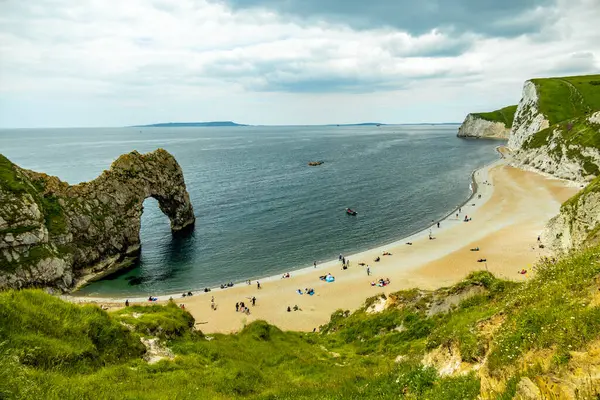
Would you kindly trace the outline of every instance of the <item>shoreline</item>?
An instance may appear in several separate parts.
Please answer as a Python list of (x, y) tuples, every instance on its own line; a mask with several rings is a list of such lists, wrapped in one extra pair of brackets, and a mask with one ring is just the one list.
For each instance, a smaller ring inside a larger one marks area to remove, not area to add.
[[(442, 231), (447, 227), (437, 228), (437, 223), (445, 223), (450, 221), (450, 217), (458, 213), (459, 208), (470, 207), (474, 211), (485, 203), (493, 193), (493, 187), (485, 198), (482, 196), (480, 204), (471, 203), (479, 193), (480, 184), (489, 180), (488, 176), (491, 169), (501, 165), (507, 165), (507, 159), (502, 150), (507, 148), (504, 144), (495, 148), (499, 158), (471, 172), (470, 194), (468, 198), (439, 219), (428, 225), (398, 239), (348, 255), (343, 255), (347, 260), (354, 261), (351, 266), (358, 267), (356, 260), (372, 252), (382, 252), (387, 248), (394, 247), (417, 240), (428, 237), (430, 232), (434, 229), (438, 232)], [(149, 303), (147, 297), (125, 296), (83, 296), (72, 293), (60, 295), (62, 299), (72, 302), (81, 303), (124, 303), (127, 299), (131, 303)], [(304, 275), (314, 271), (339, 267), (339, 260), (334, 259), (317, 264), (316, 268), (311, 266), (294, 269), (288, 271), (291, 276)], [(228, 289), (248, 286), (245, 281), (234, 282), (234, 286), (226, 288), (214, 287), (209, 287), (210, 291), (205, 293), (203, 289), (191, 290), (195, 296), (219, 293)], [(251, 286), (255, 286), (257, 281), (264, 282), (273, 282), (281, 279), (281, 274), (250, 278)], [(156, 295), (152, 293), (152, 297), (158, 298), (158, 302), (164, 302), (170, 299), (183, 299), (180, 292)], [(485, 179), (479, 182), (480, 175), (484, 175)]]
[[(184, 297), (180, 294), (173, 295), (173, 300), (192, 314), (199, 329), (205, 334), (237, 332), (252, 321), (263, 320), (283, 330), (310, 332), (330, 321), (331, 314), (337, 310), (356, 310), (363, 306), (366, 299), (378, 295), (417, 288), (427, 291), (456, 284), (473, 271), (488, 271), (498, 278), (511, 281), (526, 281), (535, 271), (534, 266), (541, 257), (550, 255), (548, 248), (541, 248), (537, 239), (549, 220), (559, 212), (562, 203), (580, 190), (565, 182), (511, 167), (509, 155), (474, 171), (473, 176), (478, 186), (472, 188), (477, 191), (465, 201), (457, 218), (455, 211), (442, 220), (440, 228), (431, 225), (405, 238), (364, 251), (347, 256), (351, 261), (350, 267), (344, 270), (341, 262), (335, 260), (319, 265), (316, 269), (311, 266), (294, 271), (289, 278), (283, 279), (278, 275), (261, 279), (261, 290), (253, 285), (239, 284), (229, 288)], [(124, 298), (81, 298), (66, 296), (66, 300), (82, 303), (95, 303), (104, 309), (115, 310), (124, 308)], [(256, 304), (250, 306), (250, 314), (236, 312), (235, 304), (256, 298)], [(128, 298), (131, 304), (147, 305), (156, 304), (146, 298)], [(335, 282), (329, 283), (319, 279), (328, 272), (335, 276)], [(389, 284), (380, 287), (376, 284), (381, 279), (389, 280)], [(160, 303), (164, 304), (170, 295), (160, 295)], [(313, 289), (314, 295), (305, 295), (306, 288)], [(430, 228), (435, 240), (428, 239)], [(469, 216), (470, 222), (463, 222), (465, 215)], [(384, 256), (383, 250), (392, 254)]]

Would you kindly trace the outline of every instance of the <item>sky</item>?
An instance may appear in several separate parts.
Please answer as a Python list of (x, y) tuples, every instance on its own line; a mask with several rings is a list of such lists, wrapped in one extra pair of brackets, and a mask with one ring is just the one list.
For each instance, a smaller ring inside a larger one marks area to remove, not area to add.
[(102, 127), (171, 122), (234, 120), (239, 123), (273, 125), (375, 122), (392, 123), (461, 122), (469, 112), (483, 112), (518, 103), (524, 81), (530, 78), (600, 73), (600, 0), (175, 0), (0, 0), (0, 128), (51, 127)]

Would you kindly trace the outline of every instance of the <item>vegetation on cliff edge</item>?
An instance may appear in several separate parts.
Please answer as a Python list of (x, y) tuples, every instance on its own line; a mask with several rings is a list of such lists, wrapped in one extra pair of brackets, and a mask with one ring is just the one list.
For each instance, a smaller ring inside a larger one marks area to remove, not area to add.
[(588, 121), (589, 115), (585, 115), (558, 123), (547, 128), (537, 132), (531, 136), (522, 144), (522, 148), (526, 150), (538, 148), (552, 144), (551, 148), (549, 148), (548, 153), (556, 162), (560, 161), (564, 150), (569, 158), (574, 160), (578, 160), (586, 174), (596, 176), (600, 175), (600, 168), (593, 158), (582, 154), (581, 148), (592, 148), (600, 151), (600, 125)]
[[(597, 280), (600, 275), (600, 248), (591, 248), (558, 261), (544, 260), (537, 265), (535, 278), (520, 284), (500, 280), (485, 272), (474, 273), (457, 285), (433, 292), (409, 290), (388, 295), (386, 310), (372, 313), (370, 306), (385, 299), (377, 295), (357, 312), (338, 310), (319, 333), (284, 332), (262, 321), (252, 322), (238, 334), (206, 336), (192, 329), (194, 322), (190, 315), (173, 304), (166, 306), (138, 306), (107, 313), (92, 305), (80, 306), (64, 302), (39, 291), (11, 291), (0, 293), (0, 397), (61, 399), (90, 398), (133, 398), (156, 399), (168, 398), (335, 399), (401, 398), (414, 399), (476, 399), (481, 390), (495, 398), (513, 398), (519, 379), (530, 376), (536, 383), (554, 380), (575, 384), (580, 399), (600, 395), (600, 383), (594, 378), (578, 380), (579, 373), (593, 375), (581, 361), (582, 355), (600, 342), (600, 299)], [(176, 358), (149, 364), (142, 360), (143, 347), (138, 339), (156, 335), (174, 352)], [(444, 365), (423, 362), (427, 354), (444, 354), (455, 347), (460, 361), (459, 372), (441, 376), (439, 368), (455, 365), (449, 361)], [(544, 388), (558, 398), (565, 387), (550, 385)]]
[(584, 76), (561, 77), (540, 79), (531, 79), (535, 85), (539, 96), (538, 105), (538, 110), (547, 117), (551, 125), (570, 119), (584, 115), (590, 114), (595, 111), (600, 110), (600, 75), (588, 75)]
[(517, 107), (517, 105), (511, 105), (491, 112), (481, 113), (473, 113), (472, 115), (485, 120), (495, 122), (500, 122), (504, 124), (506, 128), (512, 128), (514, 117)]

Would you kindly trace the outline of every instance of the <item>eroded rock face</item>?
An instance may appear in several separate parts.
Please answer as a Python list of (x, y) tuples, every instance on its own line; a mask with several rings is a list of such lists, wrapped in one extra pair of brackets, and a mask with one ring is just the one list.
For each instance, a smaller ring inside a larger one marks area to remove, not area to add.
[[(600, 136), (600, 112), (596, 112), (589, 116), (584, 116), (562, 123), (557, 124), (542, 132), (538, 133), (524, 141), (521, 148), (513, 152), (512, 164), (517, 167), (525, 169), (532, 169), (550, 174), (558, 178), (581, 182), (589, 182), (597, 176), (600, 168), (600, 150), (592, 145), (583, 145), (579, 143), (572, 143), (578, 141), (578, 135), (572, 135), (566, 141), (564, 131), (570, 125), (573, 132), (587, 131), (586, 133), (593, 132)], [(545, 132), (546, 139), (541, 140), (535, 137)], [(542, 144), (532, 144), (537, 141)]]
[(512, 130), (508, 142), (508, 147), (512, 149), (519, 149), (523, 142), (536, 132), (549, 127), (549, 122), (544, 114), (541, 113), (538, 108), (538, 94), (534, 83), (530, 81), (526, 81), (523, 88), (522, 98), (518, 105), (514, 118)]
[(489, 121), (478, 117), (472, 114), (468, 114), (465, 120), (459, 128), (457, 136), (460, 137), (485, 138), (508, 139), (510, 134), (510, 128), (507, 128), (504, 123), (500, 122)]
[(49, 286), (67, 290), (84, 281), (117, 269), (126, 256), (136, 256), (140, 248), (139, 237), (144, 200), (151, 196), (158, 201), (160, 208), (170, 219), (172, 232), (176, 232), (194, 226), (195, 218), (181, 169), (174, 157), (164, 150), (160, 149), (146, 155), (134, 152), (120, 156), (108, 170), (92, 181), (70, 186), (53, 176), (22, 169), (0, 155), (0, 288), (14, 287)]
[(555, 217), (550, 220), (542, 236), (544, 243), (548, 245), (556, 252), (567, 252), (572, 249), (576, 249), (586, 245), (592, 245), (597, 244), (600, 240), (600, 177), (594, 180), (583, 190), (562, 205), (560, 213)]

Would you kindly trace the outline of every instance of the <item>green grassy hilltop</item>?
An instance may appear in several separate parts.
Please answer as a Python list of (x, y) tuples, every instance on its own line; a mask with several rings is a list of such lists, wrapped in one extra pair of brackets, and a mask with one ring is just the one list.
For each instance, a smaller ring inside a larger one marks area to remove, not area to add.
[(511, 128), (513, 124), (514, 116), (518, 105), (511, 105), (491, 112), (481, 113), (473, 113), (472, 115), (485, 120), (495, 122), (500, 122), (504, 124), (507, 128)]
[[(496, 399), (512, 399), (522, 382), (532, 382), (549, 398), (559, 398), (569, 391), (584, 399), (600, 396), (600, 383), (596, 377), (600, 371), (600, 248), (594, 247), (556, 261), (548, 259), (538, 263), (535, 277), (523, 284), (499, 280), (487, 272), (475, 272), (455, 286), (430, 292), (415, 289), (369, 299), (363, 308), (353, 312), (338, 310), (318, 333), (284, 332), (262, 321), (253, 322), (235, 335), (206, 335), (192, 329), (194, 321), (191, 315), (172, 304), (165, 306), (136, 306), (108, 313), (92, 305), (81, 306), (68, 303), (36, 290), (0, 292), (0, 398), (89, 399), (235, 399), (476, 399), (481, 393)], [(159, 337), (171, 356), (151, 365), (143, 360), (145, 349), (139, 338)], [(373, 312), (373, 305), (385, 301), (387, 306), (383, 312)]]
[(535, 79), (530, 80), (535, 84), (539, 98), (538, 105), (539, 109), (547, 118), (551, 125), (600, 110), (600, 75), (588, 75), (584, 76), (560, 77), (553, 78)]

